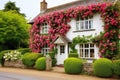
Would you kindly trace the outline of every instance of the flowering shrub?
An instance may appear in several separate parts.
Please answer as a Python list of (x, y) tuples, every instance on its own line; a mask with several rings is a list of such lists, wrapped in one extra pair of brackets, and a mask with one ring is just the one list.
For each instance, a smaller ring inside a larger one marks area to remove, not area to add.
[(21, 59), (21, 55), (22, 57), (21, 53), (15, 50), (14, 51), (10, 51), (10, 52), (4, 54), (3, 59), (4, 57), (5, 61), (12, 60), (13, 61)]
[[(116, 6), (111, 4), (112, 3), (97, 3), (99, 4), (94, 4), (87, 6), (80, 6), (72, 8), (65, 10), (58, 11), (41, 16), (37, 17), (34, 21), (34, 23), (30, 31), (30, 48), (35, 52), (41, 52), (41, 48), (47, 44), (51, 49), (54, 45), (54, 44), (50, 42), (53, 42), (55, 40), (58, 34), (64, 36), (65, 36), (68, 31), (69, 31), (70, 27), (70, 25), (68, 23), (74, 18), (75, 20), (78, 16), (79, 17), (82, 19), (86, 18), (91, 17), (95, 14), (97, 13), (101, 13), (101, 16), (103, 20), (104, 24), (104, 31), (105, 31), (103, 35), (102, 35), (100, 39), (99, 39), (96, 37), (95, 41), (98, 42), (98, 46), (101, 53), (101, 56), (110, 57), (111, 57), (116, 53), (117, 49), (116, 42), (118, 39), (118, 31), (120, 27), (119, 26), (120, 23), (119, 18), (119, 12)], [(48, 35), (44, 35), (40, 34), (40, 33), (42, 26), (45, 22), (47, 24), (51, 27), (49, 29), (49, 33)]]

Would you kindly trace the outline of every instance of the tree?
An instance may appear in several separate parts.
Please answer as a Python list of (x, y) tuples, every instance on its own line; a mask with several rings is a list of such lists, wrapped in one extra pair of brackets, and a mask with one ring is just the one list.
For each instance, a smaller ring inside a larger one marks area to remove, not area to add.
[(0, 11), (0, 48), (7, 49), (15, 49), (20, 47), (24, 47), (25, 45), (26, 43), (27, 45), (28, 37), (29, 37), (28, 34), (28, 30), (29, 24), (27, 24), (27, 22), (23, 16), (18, 14), (19, 13), (13, 12), (15, 11), (11, 11), (3, 12), (5, 11)]
[(15, 2), (12, 2), (10, 1), (6, 3), (4, 7), (3, 11), (7, 11), (14, 10), (19, 14), (23, 15), (25, 18), (25, 14), (24, 13), (20, 13), (20, 8), (16, 6)]

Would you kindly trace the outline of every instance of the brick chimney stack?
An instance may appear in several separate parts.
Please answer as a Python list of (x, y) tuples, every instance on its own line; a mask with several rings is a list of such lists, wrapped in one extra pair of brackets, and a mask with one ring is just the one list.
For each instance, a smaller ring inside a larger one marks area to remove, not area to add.
[(46, 11), (47, 9), (47, 2), (44, 0), (39, 4), (41, 4), (40, 9), (40, 11), (41, 13)]

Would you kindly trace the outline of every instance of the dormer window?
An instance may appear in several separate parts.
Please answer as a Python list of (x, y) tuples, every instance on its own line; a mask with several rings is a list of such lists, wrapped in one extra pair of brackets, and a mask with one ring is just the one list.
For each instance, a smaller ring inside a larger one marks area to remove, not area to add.
[(47, 24), (43, 24), (43, 26), (41, 28), (41, 32), (39, 33), (44, 34), (48, 34), (49, 26)]
[(80, 18), (76, 20), (76, 31), (84, 30), (88, 30), (93, 29), (93, 18), (80, 19)]

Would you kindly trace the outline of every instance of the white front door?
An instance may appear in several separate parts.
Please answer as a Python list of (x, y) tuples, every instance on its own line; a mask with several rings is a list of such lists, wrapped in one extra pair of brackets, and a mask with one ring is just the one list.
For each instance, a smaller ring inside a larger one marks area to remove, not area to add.
[(57, 59), (57, 65), (64, 64), (64, 60), (67, 58), (67, 46), (65, 45), (57, 45), (58, 50)]

